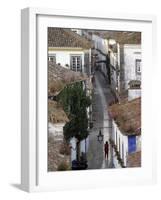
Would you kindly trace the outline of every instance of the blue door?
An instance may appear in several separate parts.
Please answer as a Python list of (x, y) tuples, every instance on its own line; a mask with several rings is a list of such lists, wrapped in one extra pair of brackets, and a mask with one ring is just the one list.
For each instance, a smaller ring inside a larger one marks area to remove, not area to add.
[(136, 136), (134, 135), (130, 136), (128, 136), (128, 152), (131, 153), (136, 151)]

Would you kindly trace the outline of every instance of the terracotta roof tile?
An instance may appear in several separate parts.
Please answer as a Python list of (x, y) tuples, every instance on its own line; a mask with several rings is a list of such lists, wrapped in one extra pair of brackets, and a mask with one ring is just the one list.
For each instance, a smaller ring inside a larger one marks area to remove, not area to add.
[(136, 99), (129, 101), (124, 101), (120, 103), (114, 104), (113, 105), (109, 107), (109, 112), (110, 116), (114, 119), (116, 123), (124, 135), (137, 135), (141, 134), (141, 98), (136, 98)]
[(128, 155), (127, 158), (127, 167), (141, 167), (141, 151), (137, 152), (135, 152)]
[(103, 35), (103, 37), (109, 39), (113, 39), (120, 43), (121, 44), (141, 44), (141, 32), (135, 32), (119, 31), (106, 31)]
[(92, 43), (88, 41), (88, 40), (81, 36), (73, 32), (69, 29), (57, 28), (49, 27), (48, 30), (48, 47), (73, 47), (77, 48), (90, 49), (92, 47)]
[(48, 100), (48, 121), (54, 123), (65, 123), (69, 121), (69, 120), (64, 110), (63, 109), (56, 101)]
[(83, 80), (86, 80), (88, 78), (86, 74), (80, 72), (76, 72), (61, 66), (50, 62), (48, 64), (48, 87), (49, 95), (56, 95), (63, 89), (65, 85), (75, 82)]
[(70, 155), (61, 154), (62, 145), (63, 146), (65, 146), (64, 142), (59, 140), (60, 141), (55, 140), (55, 138), (53, 137), (48, 137), (48, 171), (56, 171), (58, 170), (58, 166), (63, 162), (64, 164), (64, 162), (68, 165), (70, 166)]

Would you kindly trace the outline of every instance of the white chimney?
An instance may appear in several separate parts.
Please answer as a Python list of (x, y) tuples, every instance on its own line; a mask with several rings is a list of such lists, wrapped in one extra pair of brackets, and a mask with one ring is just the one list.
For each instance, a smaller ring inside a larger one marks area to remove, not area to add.
[(142, 97), (141, 96), (141, 86), (140, 88), (141, 84), (141, 81), (137, 80), (133, 80), (129, 82), (128, 97), (128, 101), (130, 101), (136, 98)]

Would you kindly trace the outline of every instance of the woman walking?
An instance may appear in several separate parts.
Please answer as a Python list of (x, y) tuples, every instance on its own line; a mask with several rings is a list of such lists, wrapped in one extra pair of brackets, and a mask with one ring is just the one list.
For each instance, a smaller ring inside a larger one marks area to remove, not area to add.
[(106, 142), (104, 146), (105, 158), (106, 160), (106, 157), (108, 161), (108, 157), (109, 145), (107, 141)]

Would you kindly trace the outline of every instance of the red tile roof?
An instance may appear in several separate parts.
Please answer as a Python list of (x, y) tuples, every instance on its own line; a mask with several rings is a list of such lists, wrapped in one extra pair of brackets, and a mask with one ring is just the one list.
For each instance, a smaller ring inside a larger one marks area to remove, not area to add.
[(113, 105), (109, 107), (109, 113), (112, 118), (113, 118), (123, 134), (126, 135), (140, 135), (141, 133), (141, 98), (136, 98), (136, 99), (129, 101), (125, 101), (120, 103), (114, 104)]
[(72, 47), (79, 48), (88, 49), (92, 48), (92, 43), (88, 41), (88, 40), (81, 36), (71, 31), (70, 29), (58, 28), (49, 27), (48, 30), (48, 47)]
[(69, 120), (65, 112), (62, 107), (63, 106), (61, 106), (55, 101), (49, 100), (48, 98), (48, 121), (54, 123), (65, 123), (69, 121)]
[(61, 66), (50, 62), (48, 64), (48, 87), (49, 95), (56, 95), (63, 89), (65, 85), (75, 82), (85, 80), (88, 78), (86, 74), (80, 72), (76, 72)]
[[(62, 163), (66, 163), (67, 166), (70, 166), (70, 155), (62, 154), (61, 151), (62, 147), (65, 147), (66, 145), (63, 141), (59, 140), (55, 140), (55, 138), (53, 137), (48, 137), (48, 171), (58, 171), (59, 164), (60, 166)], [(69, 148), (68, 145), (67, 147)]]
[(128, 155), (127, 158), (127, 167), (141, 167), (141, 151), (137, 152), (135, 152)]
[(128, 31), (130, 32), (124, 31), (106, 31), (103, 35), (103, 37), (109, 39), (113, 39), (120, 43), (121, 44), (141, 44), (141, 32), (132, 32)]

